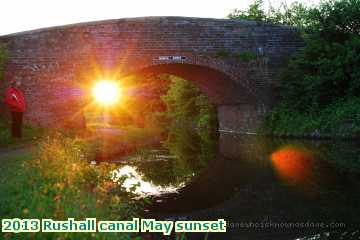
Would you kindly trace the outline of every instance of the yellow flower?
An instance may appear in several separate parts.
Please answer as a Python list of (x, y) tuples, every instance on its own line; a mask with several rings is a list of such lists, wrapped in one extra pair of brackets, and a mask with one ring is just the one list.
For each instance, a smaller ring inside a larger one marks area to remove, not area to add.
[(65, 185), (64, 183), (56, 183), (54, 186), (54, 187), (60, 189), (58, 190), (63, 190)]
[(29, 212), (30, 211), (26, 208), (24, 209), (23, 210), (23, 214), (28, 214)]
[(118, 196), (113, 196), (111, 200), (112, 200), (112, 202), (116, 204), (120, 202), (120, 197)]

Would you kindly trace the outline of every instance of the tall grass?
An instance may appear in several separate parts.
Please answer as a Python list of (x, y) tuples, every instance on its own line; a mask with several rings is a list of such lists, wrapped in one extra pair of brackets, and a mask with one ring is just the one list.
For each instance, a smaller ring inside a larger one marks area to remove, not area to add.
[(356, 138), (360, 138), (360, 114), (359, 110), (360, 106), (360, 98), (352, 98), (332, 104), (316, 113), (308, 113), (295, 111), (284, 107), (280, 107), (273, 113), (268, 116), (265, 123), (265, 128), (264, 132), (279, 136), (294, 136), (321, 137)]
[[(91, 144), (80, 138), (71, 138), (59, 133), (55, 133), (40, 141), (39, 145), (31, 157), (27, 157), (19, 162), (13, 173), (7, 172), (8, 176), (12, 179), (11, 186), (7, 186), (8, 192), (7, 202), (0, 202), (1, 206), (6, 204), (6, 211), (2, 210), (1, 218), (50, 218), (56, 220), (65, 220), (70, 217), (79, 220), (92, 217), (101, 220), (126, 220), (133, 217), (137, 217), (142, 207), (142, 203), (133, 201), (132, 194), (125, 191), (120, 186), (111, 180), (111, 172), (116, 166), (104, 163), (97, 166), (91, 165), (90, 161), (94, 155)], [(128, 234), (112, 233), (103, 234), (99, 233), (41, 233), (23, 234), (8, 234), (3, 236), (7, 239), (31, 237), (33, 239), (66, 239), (70, 238), (79, 239), (130, 239), (134, 237)]]

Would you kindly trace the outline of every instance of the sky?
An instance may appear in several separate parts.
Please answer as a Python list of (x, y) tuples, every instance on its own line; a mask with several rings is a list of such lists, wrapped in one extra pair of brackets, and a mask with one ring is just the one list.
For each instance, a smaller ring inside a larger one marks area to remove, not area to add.
[[(246, 9), (254, 0), (158, 0), (1, 0), (0, 28), (0, 36), (12, 33), (47, 27), (63, 25), (82, 22), (130, 17), (157, 16), (182, 16), (195, 17), (218, 18), (224, 18), (234, 9)], [(314, 0), (300, 0), (298, 1), (309, 3), (309, 1), (314, 2)], [(277, 4), (277, 0), (271, 0), (273, 5)], [(288, 4), (296, 0), (286, 0)]]

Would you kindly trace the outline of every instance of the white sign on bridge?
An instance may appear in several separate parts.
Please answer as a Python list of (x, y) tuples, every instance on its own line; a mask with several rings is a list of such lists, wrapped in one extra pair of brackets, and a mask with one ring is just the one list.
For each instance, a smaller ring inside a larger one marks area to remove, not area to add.
[(186, 57), (184, 56), (159, 56), (158, 60), (163, 61), (171, 61), (171, 60), (173, 61), (186, 60)]

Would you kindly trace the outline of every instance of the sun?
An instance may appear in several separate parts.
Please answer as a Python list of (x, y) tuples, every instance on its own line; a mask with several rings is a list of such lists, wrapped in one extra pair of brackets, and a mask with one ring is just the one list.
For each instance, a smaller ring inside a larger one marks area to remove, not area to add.
[(121, 93), (120, 92), (120, 87), (118, 83), (114, 81), (108, 80), (101, 80), (97, 82), (96, 82), (94, 86), (93, 87), (92, 92), (95, 99), (98, 103), (108, 106), (113, 104), (117, 102), (119, 99)]

